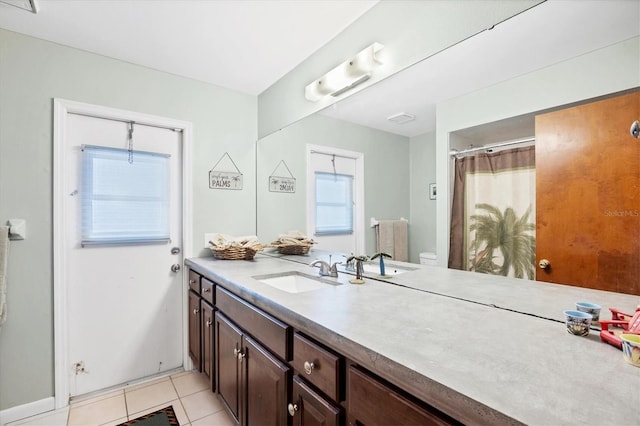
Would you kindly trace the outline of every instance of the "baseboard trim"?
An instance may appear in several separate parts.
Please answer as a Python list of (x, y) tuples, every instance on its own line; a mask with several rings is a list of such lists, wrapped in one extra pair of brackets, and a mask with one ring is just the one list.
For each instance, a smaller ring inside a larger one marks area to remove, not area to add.
[(29, 417), (44, 413), (48, 411), (53, 411), (55, 408), (55, 397), (49, 397), (44, 399), (13, 407), (0, 411), (0, 425), (2, 425)]

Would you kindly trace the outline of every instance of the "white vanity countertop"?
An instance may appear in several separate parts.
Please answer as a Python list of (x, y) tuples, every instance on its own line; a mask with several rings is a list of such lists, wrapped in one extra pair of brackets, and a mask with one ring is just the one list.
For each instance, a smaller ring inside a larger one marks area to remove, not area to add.
[(327, 253), (313, 252), (308, 256), (293, 257), (298, 263), (258, 254), (254, 261), (220, 261), (209, 257), (189, 259), (185, 263), (195, 271), (205, 275), (267, 312), (321, 340), (378, 375), (399, 385), (426, 402), (468, 424), (488, 424), (521, 423), (546, 425), (555, 424), (640, 425), (640, 369), (626, 363), (618, 349), (601, 342), (596, 329), (586, 337), (571, 336), (565, 330), (563, 310), (574, 309), (575, 301), (589, 301), (602, 305), (601, 318), (609, 318), (608, 306), (632, 312), (640, 302), (640, 297), (628, 295), (506, 278), (420, 265), (403, 264), (418, 269), (390, 278), (389, 283), (368, 279), (362, 286), (347, 283), (353, 276), (341, 273), (338, 280), (345, 284), (302, 293), (290, 293), (276, 289), (257, 280), (253, 276), (291, 271), (317, 275), (318, 270), (305, 264)]

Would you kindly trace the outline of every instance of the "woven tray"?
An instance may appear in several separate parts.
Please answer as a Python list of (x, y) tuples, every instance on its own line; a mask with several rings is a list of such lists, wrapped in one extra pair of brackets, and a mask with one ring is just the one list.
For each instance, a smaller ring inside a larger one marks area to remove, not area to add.
[(231, 247), (222, 249), (210, 247), (214, 258), (222, 260), (252, 260), (254, 257), (257, 251), (251, 248), (247, 247)]
[(280, 254), (293, 255), (304, 255), (308, 253), (311, 246), (309, 245), (284, 245), (282, 246), (278, 246), (277, 249)]

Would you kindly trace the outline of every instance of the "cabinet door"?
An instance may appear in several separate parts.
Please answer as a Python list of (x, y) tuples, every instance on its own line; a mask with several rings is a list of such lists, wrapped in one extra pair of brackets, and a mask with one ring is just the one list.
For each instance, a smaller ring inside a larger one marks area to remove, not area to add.
[(242, 424), (253, 425), (286, 425), (288, 421), (287, 412), (287, 404), (289, 397), (290, 368), (252, 339), (244, 336), (245, 348), (243, 352), (244, 356), (241, 362), (247, 364), (242, 366), (246, 379), (245, 383), (246, 389), (245, 395), (246, 407), (246, 420)]
[(203, 300), (201, 304), (202, 324), (201, 322), (202, 338), (202, 371), (209, 378), (210, 384), (214, 389), (213, 382), (215, 365), (214, 364), (214, 332), (215, 328), (214, 323), (214, 308)]
[(351, 365), (348, 376), (348, 417), (349, 425), (441, 425), (456, 424), (456, 422), (434, 409), (429, 410), (411, 401), (395, 390)]
[(289, 414), (293, 417), (293, 426), (336, 426), (341, 424), (342, 410), (318, 394), (297, 375), (293, 378), (292, 403), (288, 405)]
[(200, 297), (192, 291), (189, 291), (189, 355), (193, 362), (195, 370), (202, 371), (201, 364), (201, 322), (200, 301)]
[(240, 374), (238, 356), (241, 349), (241, 339), (242, 335), (240, 330), (222, 314), (216, 312), (215, 317), (215, 329), (216, 353), (217, 389), (220, 397), (230, 412), (234, 417), (237, 425), (240, 421), (240, 415), (241, 411), (240, 400)]

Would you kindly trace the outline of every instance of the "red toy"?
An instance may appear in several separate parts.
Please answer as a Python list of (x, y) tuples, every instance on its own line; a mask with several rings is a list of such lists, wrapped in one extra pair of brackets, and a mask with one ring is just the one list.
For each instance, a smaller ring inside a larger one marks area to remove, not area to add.
[(625, 334), (640, 334), (640, 307), (638, 307), (633, 315), (624, 313), (615, 308), (610, 308), (612, 315), (612, 320), (599, 320), (601, 327), (600, 337), (602, 341), (610, 344), (622, 350), (622, 342), (619, 336), (615, 334), (613, 330), (609, 330), (610, 325), (621, 327)]

